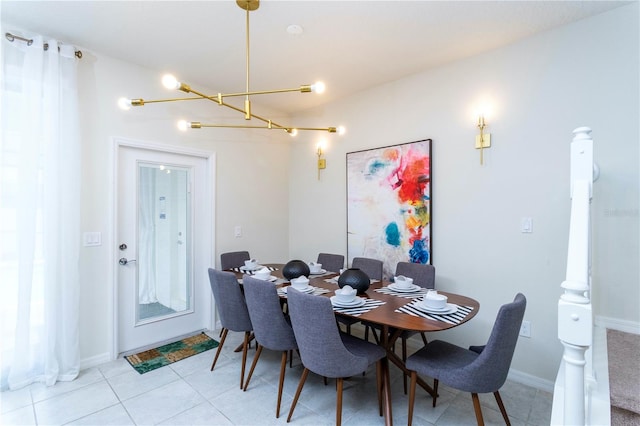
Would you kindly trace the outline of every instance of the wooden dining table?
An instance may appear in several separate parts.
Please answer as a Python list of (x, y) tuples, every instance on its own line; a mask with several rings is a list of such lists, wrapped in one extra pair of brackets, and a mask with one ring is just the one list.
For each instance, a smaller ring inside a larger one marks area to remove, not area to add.
[[(479, 311), (479, 302), (469, 297), (439, 290), (438, 292), (448, 297), (447, 302), (465, 308), (465, 315), (454, 322), (435, 319), (439, 317), (426, 318), (409, 312), (406, 308), (413, 300), (405, 295), (389, 294), (385, 292), (375, 291), (387, 287), (391, 282), (374, 280), (366, 293), (357, 295), (363, 298), (382, 302), (366, 312), (353, 315), (346, 312), (336, 312), (337, 316), (355, 318), (359, 320), (377, 324), (382, 331), (379, 344), (386, 350), (388, 360), (398, 367), (405, 374), (410, 374), (402, 359), (396, 355), (393, 349), (396, 341), (404, 331), (427, 332), (434, 332), (446, 330), (463, 324), (472, 319)], [(319, 296), (326, 297), (335, 296), (335, 290), (340, 289), (334, 278), (339, 274), (328, 272), (322, 274), (309, 276), (309, 285), (323, 290), (318, 290)], [(383, 359), (383, 395), (385, 414), (385, 424), (392, 425), (392, 413), (388, 363)], [(271, 275), (278, 279), (273, 283), (280, 288), (289, 286), (290, 282), (283, 277), (282, 272), (283, 264), (261, 264), (272, 270)], [(437, 396), (435, 390), (418, 376), (418, 384), (422, 387), (433, 397)], [(232, 271), (240, 281), (245, 273), (251, 273), (235, 267)]]

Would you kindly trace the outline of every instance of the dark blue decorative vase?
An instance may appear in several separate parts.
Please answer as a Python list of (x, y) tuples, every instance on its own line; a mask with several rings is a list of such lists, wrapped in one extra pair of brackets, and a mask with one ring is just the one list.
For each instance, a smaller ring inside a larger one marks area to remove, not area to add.
[(357, 294), (364, 294), (370, 286), (370, 279), (368, 275), (364, 272), (358, 268), (349, 268), (342, 273), (339, 277), (338, 282), (339, 287), (341, 288), (347, 285), (357, 290)]
[(285, 278), (290, 281), (295, 278), (302, 276), (309, 277), (310, 273), (310, 269), (306, 262), (299, 260), (290, 260), (283, 268), (282, 273)]

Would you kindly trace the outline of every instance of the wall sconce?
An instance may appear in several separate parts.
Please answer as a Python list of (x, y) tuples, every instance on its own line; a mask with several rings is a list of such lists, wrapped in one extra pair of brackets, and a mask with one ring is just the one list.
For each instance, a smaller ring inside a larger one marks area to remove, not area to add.
[(477, 126), (480, 130), (480, 134), (476, 136), (475, 144), (475, 148), (480, 150), (480, 164), (483, 165), (483, 149), (491, 147), (491, 134), (487, 133), (484, 133), (484, 128), (486, 127), (484, 115), (481, 113), (478, 117), (478, 122)]
[(323, 145), (322, 143), (318, 143), (317, 148), (317, 155), (318, 159), (317, 162), (318, 176), (318, 180), (320, 180), (320, 170), (325, 169), (326, 167), (326, 159), (321, 158), (323, 154)]

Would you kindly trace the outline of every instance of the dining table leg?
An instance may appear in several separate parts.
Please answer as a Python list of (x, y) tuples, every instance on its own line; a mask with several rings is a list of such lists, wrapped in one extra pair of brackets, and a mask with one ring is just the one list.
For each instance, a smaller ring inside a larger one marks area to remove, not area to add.
[[(393, 426), (392, 406), (391, 395), (388, 356), (382, 359), (383, 385), (383, 397), (385, 417), (385, 425), (389, 426)], [(385, 349), (388, 355), (389, 351), (387, 348), (388, 330), (388, 326), (384, 325), (383, 327), (381, 341), (382, 345)]]
[[(384, 347), (387, 352), (387, 358), (392, 362), (400, 369), (402, 370), (403, 374), (410, 376), (411, 372), (406, 367), (404, 362), (393, 351), (393, 346), (403, 330), (396, 330), (390, 339), (388, 328), (385, 324), (383, 328), (382, 338)], [(437, 392), (426, 382), (418, 376), (417, 379), (417, 383), (435, 399), (437, 396)]]

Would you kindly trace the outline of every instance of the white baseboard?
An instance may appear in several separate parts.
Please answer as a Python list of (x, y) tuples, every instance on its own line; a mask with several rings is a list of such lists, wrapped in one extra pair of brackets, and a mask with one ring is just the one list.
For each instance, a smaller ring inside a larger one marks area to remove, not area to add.
[(80, 369), (82, 370), (90, 368), (112, 361), (110, 354), (107, 352), (102, 354), (83, 359), (80, 362)]
[(543, 379), (514, 369), (510, 369), (507, 378), (512, 381), (538, 389), (549, 393), (553, 393), (554, 389), (554, 382), (552, 381)]
[(600, 316), (596, 316), (595, 320), (595, 324), (602, 327), (630, 333), (635, 334), (640, 334), (640, 323), (635, 321), (623, 320), (615, 318)]

